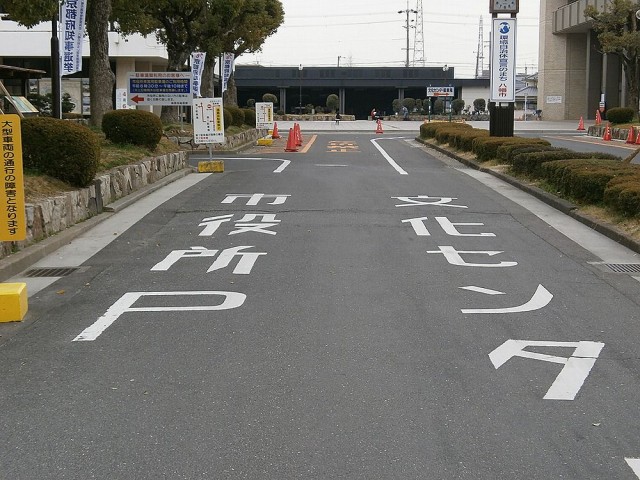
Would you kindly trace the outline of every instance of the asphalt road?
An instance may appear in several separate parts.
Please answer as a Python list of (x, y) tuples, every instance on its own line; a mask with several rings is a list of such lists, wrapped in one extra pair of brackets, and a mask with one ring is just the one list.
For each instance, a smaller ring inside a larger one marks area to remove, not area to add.
[[(183, 190), (159, 199), (156, 207), (130, 206), (100, 233), (105, 243), (74, 272), (44, 287), (30, 298), (28, 319), (0, 339), (0, 479), (475, 479), (639, 479), (639, 475), (640, 328), (640, 277), (613, 272), (601, 263), (640, 264), (635, 255), (490, 176), (434, 155), (411, 139), (358, 133), (327, 132), (305, 138), (308, 148), (304, 153), (256, 151), (225, 157), (225, 173), (183, 180)], [(73, 263), (72, 254), (60, 254), (51, 261)]]

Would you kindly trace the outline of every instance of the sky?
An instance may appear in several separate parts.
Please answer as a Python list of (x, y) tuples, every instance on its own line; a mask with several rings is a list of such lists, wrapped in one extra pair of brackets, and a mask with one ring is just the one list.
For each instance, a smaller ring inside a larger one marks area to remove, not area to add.
[[(276, 33), (266, 40), (260, 52), (240, 56), (235, 63), (269, 66), (337, 66), (339, 61), (341, 66), (404, 66), (406, 61), (406, 13), (397, 12), (408, 9), (418, 10), (418, 0), (281, 0), (285, 13), (285, 20)], [(488, 70), (491, 17), (488, 0), (422, 0), (423, 22), (424, 66), (433, 67), (448, 65), (455, 68), (455, 78), (474, 78), (476, 70), (480, 19), (483, 18), (483, 66)], [(538, 54), (538, 24), (540, 0), (521, 0), (518, 17), (517, 60), (517, 72), (531, 74), (537, 72)], [(409, 58), (412, 66), (414, 38), (417, 30), (413, 21), (409, 30), (410, 46)], [(410, 19), (415, 21), (416, 14), (411, 14)]]

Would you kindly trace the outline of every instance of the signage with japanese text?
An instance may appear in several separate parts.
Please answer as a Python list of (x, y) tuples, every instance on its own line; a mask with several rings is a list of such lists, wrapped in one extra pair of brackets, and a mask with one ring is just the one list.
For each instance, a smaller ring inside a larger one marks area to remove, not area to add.
[(199, 98), (193, 100), (193, 120), (194, 142), (198, 144), (224, 143), (225, 139), (224, 134), (224, 126), (223, 103), (222, 98)]
[(256, 128), (260, 129), (264, 128), (269, 129), (273, 129), (274, 125), (273, 102), (258, 102), (255, 104), (256, 112)]
[(435, 87), (429, 86), (427, 89), (427, 97), (454, 97), (454, 86), (439, 87)]
[(491, 49), (491, 54), (490, 101), (495, 102), (515, 102), (516, 34), (516, 18), (494, 18), (492, 26)]
[(0, 119), (2, 158), (2, 187), (0, 191), (0, 241), (18, 241), (26, 239), (26, 223), (22, 148), (20, 116), (13, 114), (0, 115)]
[(192, 85), (192, 72), (130, 72), (128, 75), (128, 105), (150, 105), (187, 106), (191, 105), (193, 97), (191, 85)]
[(61, 75), (69, 75), (82, 70), (82, 46), (84, 37), (86, 8), (87, 0), (66, 0), (61, 7), (61, 15), (60, 17), (62, 29), (61, 48)]

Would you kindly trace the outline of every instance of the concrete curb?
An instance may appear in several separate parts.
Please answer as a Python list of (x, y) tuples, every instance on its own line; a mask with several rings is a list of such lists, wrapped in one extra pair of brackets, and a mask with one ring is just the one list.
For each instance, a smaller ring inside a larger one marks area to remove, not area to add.
[(104, 207), (104, 212), (85, 220), (40, 241), (0, 260), (0, 283), (22, 272), (43, 258), (57, 250), (110, 217), (143, 197), (193, 172), (192, 168), (188, 167), (166, 176), (159, 180)]
[(579, 212), (576, 206), (570, 202), (555, 196), (537, 187), (522, 183), (519, 179), (497, 171), (484, 167), (478, 162), (460, 157), (448, 150), (436, 145), (425, 142), (422, 138), (416, 136), (416, 141), (472, 168), (492, 175), (528, 193), (556, 209), (635, 252), (640, 254), (640, 242), (613, 226), (605, 223)]

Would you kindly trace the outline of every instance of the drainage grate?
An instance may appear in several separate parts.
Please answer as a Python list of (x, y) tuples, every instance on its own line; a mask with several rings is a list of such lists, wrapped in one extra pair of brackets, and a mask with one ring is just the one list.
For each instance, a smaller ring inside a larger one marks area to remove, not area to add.
[(618, 273), (640, 273), (640, 264), (602, 264), (612, 271)]
[(26, 271), (25, 277), (31, 278), (40, 277), (61, 277), (69, 275), (74, 272), (78, 270), (78, 267), (45, 267), (41, 268), (37, 268)]

